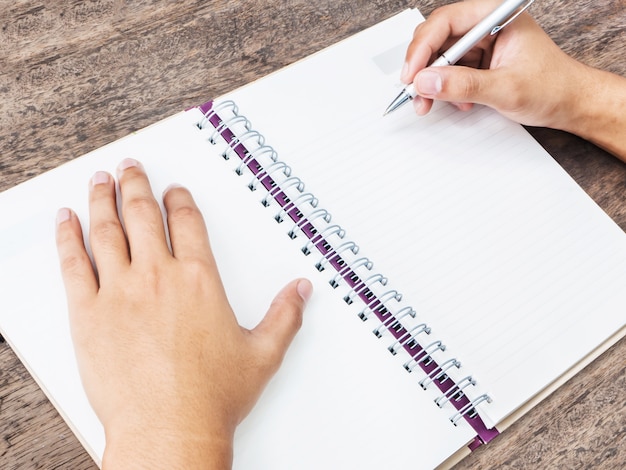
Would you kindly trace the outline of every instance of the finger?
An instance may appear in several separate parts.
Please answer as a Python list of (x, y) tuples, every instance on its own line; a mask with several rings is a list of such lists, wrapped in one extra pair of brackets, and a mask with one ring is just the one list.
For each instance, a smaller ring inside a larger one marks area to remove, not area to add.
[(174, 257), (181, 260), (192, 259), (208, 260), (214, 265), (213, 255), (210, 247), (208, 235), (204, 220), (190, 192), (186, 189), (177, 185), (171, 185), (166, 190), (163, 197), (166, 210), (170, 240)]
[(417, 74), (414, 81), (417, 93), (423, 97), (457, 103), (475, 103), (489, 105), (496, 108), (506, 102), (506, 96), (502, 96), (504, 87), (494, 85), (504, 83), (499, 77), (502, 72), (498, 70), (481, 70), (467, 67), (456, 66), (452, 67), (435, 67), (424, 69)]
[(419, 25), (415, 30), (412, 40), (407, 49), (404, 66), (401, 75), (401, 80), (405, 83), (410, 83), (417, 72), (427, 66), (443, 50), (455, 40), (465, 34), (488, 14), (499, 3), (495, 0), (490, 1), (462, 2), (446, 5), (433, 11), (427, 20)]
[(263, 350), (259, 353), (267, 359), (269, 368), (273, 371), (277, 370), (286, 352), (302, 323), (302, 316), (305, 305), (312, 293), (312, 286), (309, 280), (301, 279), (290, 282), (277, 294), (264, 318), (251, 333), (260, 341)]
[(159, 205), (154, 197), (146, 174), (141, 164), (133, 159), (124, 159), (118, 167), (118, 175), (121, 197), (122, 213), (129, 245), (131, 262), (140, 261), (156, 262), (161, 257), (170, 255), (166, 240), (162, 214)]
[(433, 100), (425, 98), (417, 94), (412, 101), (414, 109), (417, 115), (422, 116), (427, 114), (431, 109), (433, 105)]
[(461, 65), (476, 68), (489, 68), (491, 56), (491, 51), (488, 49), (475, 48), (470, 51), (457, 61), (455, 65)]
[(62, 277), (64, 284), (70, 312), (75, 312), (98, 293), (98, 282), (89, 257), (85, 248), (80, 223), (74, 212), (67, 208), (63, 208), (58, 211), (56, 221), (56, 242)]
[(94, 259), (101, 281), (108, 278), (108, 274), (117, 272), (121, 266), (127, 266), (129, 262), (128, 245), (119, 217), (116, 204), (115, 185), (112, 176), (105, 172), (96, 172), (90, 180), (89, 205), (90, 222), (89, 239)]
[(461, 111), (468, 111), (472, 109), (473, 107), (473, 103), (463, 103), (453, 102), (450, 104), (452, 104), (456, 107)]

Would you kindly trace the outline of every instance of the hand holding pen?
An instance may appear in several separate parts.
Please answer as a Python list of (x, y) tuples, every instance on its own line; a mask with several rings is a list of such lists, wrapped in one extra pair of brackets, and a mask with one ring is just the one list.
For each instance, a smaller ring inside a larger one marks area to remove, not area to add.
[(570, 118), (567, 104), (577, 102), (578, 84), (568, 81), (566, 77), (581, 65), (565, 54), (532, 19), (528, 14), (521, 14), (512, 22), (492, 36), (489, 32), (463, 55), (459, 58), (455, 66), (435, 66), (434, 62), (469, 31), (486, 18), (501, 4), (503, 0), (470, 0), (444, 6), (432, 12), (428, 19), (416, 27), (413, 38), (408, 47), (400, 81), (414, 88), (416, 95), (411, 101), (417, 115), (424, 115), (429, 112), (435, 99), (450, 102), (462, 110), (470, 110), (474, 103), (490, 106), (511, 119), (524, 124), (559, 128), (563, 129)]
[(470, 110), (474, 103), (489, 105), (512, 119), (525, 124), (550, 125), (554, 118), (548, 109), (542, 109), (545, 104), (550, 102), (550, 97), (555, 97), (554, 103), (566, 100), (555, 98), (563, 88), (563, 68), (571, 61), (527, 14), (522, 15), (495, 35), (488, 34), (457, 61), (457, 66), (437, 67), (430, 65), (446, 50), (489, 14), (502, 0), (472, 0), (447, 5), (435, 10), (426, 21), (416, 27), (413, 38), (408, 47), (400, 81), (413, 85), (416, 93), (412, 103), (417, 115), (424, 115), (429, 112), (435, 99), (451, 102), (462, 110)]
[[(504, 0), (501, 4), (491, 11), (466, 32), (436, 59), (430, 66), (437, 67), (454, 65), (458, 62), (480, 42), (487, 36), (493, 36), (516, 19), (521, 14), (535, 1), (533, 0)], [(392, 102), (385, 111), (385, 115), (394, 111), (407, 103), (417, 96), (418, 93), (413, 84), (408, 84)], [(403, 76), (407, 73), (403, 68)], [(469, 19), (465, 15), (463, 19)]]
[(426, 21), (417, 26), (412, 40), (408, 47), (401, 77), (402, 82), (413, 85), (416, 93), (412, 103), (417, 115), (424, 115), (430, 111), (434, 99), (452, 102), (462, 110), (469, 110), (474, 103), (483, 104), (496, 109), (507, 117), (524, 124), (564, 128), (558, 125), (568, 118), (566, 104), (579, 92), (577, 84), (567, 82), (568, 70), (581, 65), (560, 50), (528, 14), (521, 14), (512, 22), (492, 36), (489, 30), (484, 37), (458, 59), (455, 66), (436, 66), (436, 62), (469, 31), (487, 17), (501, 4), (503, 0), (471, 0), (444, 6), (434, 11)]
[(460, 57), (455, 66), (434, 66), (433, 61), (443, 55), (469, 31), (502, 4), (502, 0), (470, 0), (448, 5), (434, 11), (427, 20), (417, 27), (406, 54), (401, 80), (415, 87), (416, 96), (410, 101), (418, 115), (426, 115), (430, 110), (434, 100), (449, 101), (462, 110), (470, 110), (474, 103), (489, 106), (510, 119), (525, 125), (555, 128), (575, 134), (594, 143), (626, 161), (626, 118), (623, 110), (626, 105), (626, 78), (585, 65), (564, 53), (534, 21), (527, 13), (523, 13), (494, 35), (488, 34)]

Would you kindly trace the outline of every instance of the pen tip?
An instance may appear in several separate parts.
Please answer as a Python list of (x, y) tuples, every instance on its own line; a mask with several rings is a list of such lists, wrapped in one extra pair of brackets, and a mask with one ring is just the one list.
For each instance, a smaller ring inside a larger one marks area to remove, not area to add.
[(394, 111), (409, 101), (413, 99), (413, 95), (412, 95), (405, 90), (400, 91), (400, 93), (386, 109), (383, 115), (384, 116)]

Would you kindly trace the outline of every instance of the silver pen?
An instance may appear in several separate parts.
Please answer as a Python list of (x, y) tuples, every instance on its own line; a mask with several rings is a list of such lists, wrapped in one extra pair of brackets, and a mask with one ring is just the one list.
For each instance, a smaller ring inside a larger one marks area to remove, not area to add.
[[(489, 34), (494, 35), (510, 23), (532, 4), (535, 0), (505, 0), (497, 8), (469, 31), (430, 65), (432, 67), (453, 65), (458, 61), (479, 42)], [(387, 115), (413, 99), (417, 94), (413, 84), (408, 84), (385, 110), (384, 115)], [(527, 4), (516, 13), (516, 12), (525, 2)]]

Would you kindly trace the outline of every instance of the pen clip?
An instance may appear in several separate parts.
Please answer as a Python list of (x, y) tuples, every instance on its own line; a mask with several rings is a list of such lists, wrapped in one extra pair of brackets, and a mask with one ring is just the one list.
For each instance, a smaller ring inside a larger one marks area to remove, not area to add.
[(490, 34), (490, 35), (494, 35), (511, 23), (513, 21), (526, 10), (527, 10), (534, 1), (535, 0), (529, 0), (525, 5), (512, 16), (504, 23), (501, 25), (495, 26), (492, 30)]

